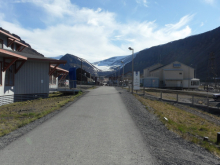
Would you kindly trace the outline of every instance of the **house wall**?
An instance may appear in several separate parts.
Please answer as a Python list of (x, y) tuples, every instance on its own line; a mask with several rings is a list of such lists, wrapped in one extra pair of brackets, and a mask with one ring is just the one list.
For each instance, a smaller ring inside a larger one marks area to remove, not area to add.
[(183, 80), (183, 71), (181, 70), (169, 70), (163, 69), (163, 79), (166, 80), (166, 79), (173, 80)]
[[(5, 86), (5, 72), (2, 71), (2, 85), (0, 85), (0, 96), (3, 95), (13, 95), (14, 93), (14, 87), (12, 86)], [(2, 64), (1, 68), (3, 68), (3, 58), (0, 57), (0, 62), (2, 62)]]
[(32, 94), (45, 93), (49, 93), (49, 74), (48, 76), (49, 70), (49, 63), (45, 62), (26, 61), (15, 76), (14, 93), (17, 94)]
[(152, 66), (148, 67), (144, 69), (144, 78), (147, 77), (154, 77), (152, 76), (151, 76), (150, 71), (163, 65), (159, 63), (157, 64), (156, 64)]

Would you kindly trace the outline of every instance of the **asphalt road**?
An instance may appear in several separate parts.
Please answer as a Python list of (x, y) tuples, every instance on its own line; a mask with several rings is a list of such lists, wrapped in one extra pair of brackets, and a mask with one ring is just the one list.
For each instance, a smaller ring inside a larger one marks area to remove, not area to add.
[(84, 165), (98, 165), (117, 164), (121, 165), (150, 164), (157, 164), (155, 159), (150, 155), (147, 144), (145, 143), (143, 138), (129, 114), (123, 102), (119, 93), (114, 87), (101, 87), (91, 91), (79, 100), (57, 115), (37, 127), (28, 133), (16, 140), (0, 151), (0, 165), (30, 165), (49, 164), (53, 165), (57, 164)]

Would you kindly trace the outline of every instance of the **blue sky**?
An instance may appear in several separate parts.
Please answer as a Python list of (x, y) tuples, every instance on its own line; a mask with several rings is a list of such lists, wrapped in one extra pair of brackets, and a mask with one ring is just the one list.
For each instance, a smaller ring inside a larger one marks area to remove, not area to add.
[(158, 45), (208, 31), (217, 28), (220, 24), (220, 0), (6, 0), (0, 0), (0, 27), (18, 35), (35, 49), (47, 57), (51, 57), (61, 55), (68, 53), (84, 58), (91, 62), (102, 60), (110, 57), (117, 56), (127, 55), (131, 54), (127, 47), (133, 47), (136, 52), (153, 46)]

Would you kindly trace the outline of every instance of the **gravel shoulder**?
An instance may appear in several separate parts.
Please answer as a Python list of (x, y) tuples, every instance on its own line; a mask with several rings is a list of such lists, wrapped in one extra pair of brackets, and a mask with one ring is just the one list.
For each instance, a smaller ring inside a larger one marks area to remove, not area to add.
[(120, 88), (116, 88), (121, 95), (121, 97), (127, 107), (130, 114), (143, 136), (147, 144), (145, 145), (150, 146), (149, 152), (158, 160), (158, 163), (163, 164), (171, 164), (186, 165), (184, 164), (191, 165), (196, 165), (194, 164), (203, 165), (220, 165), (220, 159), (210, 153), (204, 149), (192, 143), (186, 141), (172, 132), (167, 129), (159, 120), (156, 116), (148, 111), (135, 97), (125, 90)]

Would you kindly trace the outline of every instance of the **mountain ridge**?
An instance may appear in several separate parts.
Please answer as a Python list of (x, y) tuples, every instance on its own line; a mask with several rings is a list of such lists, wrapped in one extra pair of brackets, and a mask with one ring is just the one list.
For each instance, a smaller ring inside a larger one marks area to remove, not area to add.
[[(160, 62), (164, 65), (168, 64), (174, 61), (178, 61), (184, 64), (195, 68), (196, 77), (201, 79), (201, 81), (205, 81), (208, 74), (208, 68), (209, 54), (214, 52), (215, 56), (215, 62), (220, 60), (220, 27), (217, 28), (204, 33), (191, 36), (178, 40), (167, 43), (162, 45), (156, 46), (150, 47), (152, 48), (145, 49), (139, 52), (134, 60), (134, 71), (141, 71), (142, 74), (144, 69), (159, 62)], [(131, 61), (125, 67), (125, 73), (131, 71)], [(219, 78), (220, 76), (220, 65), (216, 65), (216, 72)]]

